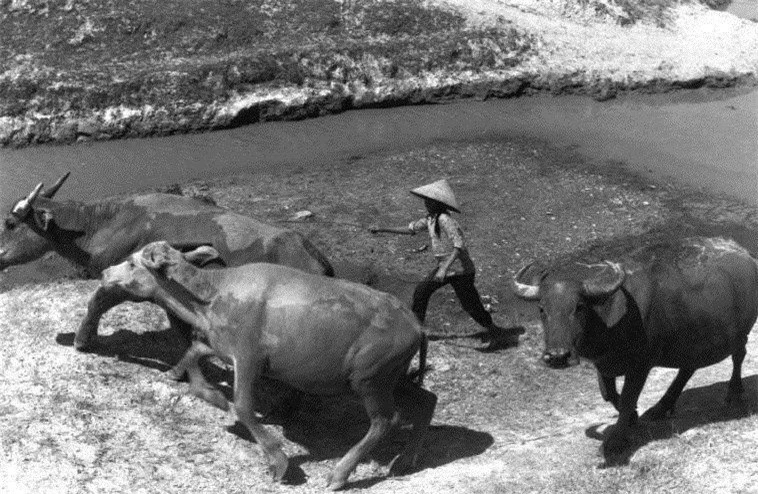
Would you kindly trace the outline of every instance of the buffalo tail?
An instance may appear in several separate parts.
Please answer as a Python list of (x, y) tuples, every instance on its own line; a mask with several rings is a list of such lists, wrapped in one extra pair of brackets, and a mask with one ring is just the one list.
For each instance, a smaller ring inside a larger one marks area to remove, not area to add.
[(419, 387), (423, 385), (423, 380), (428, 368), (426, 361), (427, 360), (428, 342), (428, 337), (422, 332), (419, 350), (419, 364), (418, 368), (411, 371), (407, 374), (407, 379), (413, 384)]

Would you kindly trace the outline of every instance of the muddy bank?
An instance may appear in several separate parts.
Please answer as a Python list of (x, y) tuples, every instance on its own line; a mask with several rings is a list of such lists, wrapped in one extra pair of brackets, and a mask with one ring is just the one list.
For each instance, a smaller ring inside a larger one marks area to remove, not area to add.
[(196, 105), (165, 107), (159, 110), (147, 109), (141, 111), (126, 108), (114, 109), (82, 117), (69, 118), (64, 116), (14, 119), (0, 123), (0, 145), (18, 147), (31, 144), (52, 143), (65, 143), (122, 138), (150, 137), (224, 129), (265, 122), (312, 118), (354, 109), (375, 108), (438, 103), (456, 99), (475, 98), (479, 99), (516, 97), (542, 93), (557, 95), (587, 95), (599, 101), (615, 98), (619, 93), (664, 93), (683, 89), (749, 87), (758, 85), (758, 79), (752, 74), (736, 74), (720, 73), (688, 80), (657, 80), (620, 82), (611, 79), (593, 78), (588, 81), (585, 73), (564, 75), (550, 74), (546, 76), (534, 74), (515, 75), (511, 78), (457, 81), (455, 76), (439, 84), (405, 83), (383, 88), (358, 88), (340, 85), (318, 90), (300, 90), (293, 98), (256, 95), (223, 105), (214, 104), (201, 108)]

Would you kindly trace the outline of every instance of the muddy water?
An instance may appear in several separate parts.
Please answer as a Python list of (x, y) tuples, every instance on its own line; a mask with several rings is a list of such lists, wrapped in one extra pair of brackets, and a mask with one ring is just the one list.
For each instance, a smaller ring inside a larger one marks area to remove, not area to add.
[(631, 97), (601, 103), (582, 97), (537, 97), (479, 102), (466, 101), (443, 105), (354, 111), (318, 119), (295, 122), (278, 122), (204, 134), (90, 143), (67, 146), (44, 146), (18, 150), (0, 149), (0, 207), (5, 208), (39, 181), (49, 183), (69, 169), (73, 176), (61, 193), (62, 198), (89, 199), (195, 179), (221, 176), (226, 174), (327, 166), (334, 161), (372, 153), (397, 151), (441, 141), (479, 139), (537, 138), (559, 147), (570, 147), (592, 162), (608, 166), (625, 166), (660, 179), (698, 186), (758, 205), (758, 91), (740, 94), (722, 92), (717, 100), (697, 92), (665, 96)]
[(725, 10), (725, 11), (742, 18), (749, 19), (758, 20), (758, 0), (732, 0)]

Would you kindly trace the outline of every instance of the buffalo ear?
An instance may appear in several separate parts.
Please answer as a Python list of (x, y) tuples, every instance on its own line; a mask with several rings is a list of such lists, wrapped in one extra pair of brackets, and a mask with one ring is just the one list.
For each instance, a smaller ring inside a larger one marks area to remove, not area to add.
[[(218, 292), (214, 284), (203, 275), (201, 270), (186, 261), (182, 254), (164, 241), (159, 241), (147, 245), (142, 252), (142, 260), (144, 265), (150, 269), (158, 271), (169, 280), (177, 284), (192, 295), (195, 299), (203, 303), (209, 303)], [(210, 255), (219, 253), (212, 248), (201, 247), (196, 255), (202, 258), (202, 254)]]
[(186, 261), (201, 268), (211, 262), (219, 261), (223, 264), (225, 264), (219, 252), (214, 248), (210, 246), (201, 246), (193, 250), (182, 254)]
[(52, 210), (45, 208), (38, 208), (31, 210), (36, 224), (39, 229), (45, 232), (49, 232), (54, 223), (55, 216)]
[(72, 233), (79, 234), (85, 232), (87, 228), (86, 215), (81, 214), (77, 208), (62, 207), (58, 204), (50, 202), (50, 203), (42, 203), (38, 206), (33, 208), (32, 213), (38, 227), (44, 231), (49, 231), (53, 225), (60, 230)]

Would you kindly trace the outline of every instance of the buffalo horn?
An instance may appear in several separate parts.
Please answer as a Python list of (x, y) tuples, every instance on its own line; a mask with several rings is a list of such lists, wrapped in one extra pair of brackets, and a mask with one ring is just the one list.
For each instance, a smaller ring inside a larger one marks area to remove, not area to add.
[(539, 285), (533, 285), (521, 283), (519, 280), (529, 267), (534, 263), (530, 263), (520, 269), (513, 279), (513, 289), (515, 294), (521, 298), (528, 300), (537, 300), (540, 296), (540, 289)]
[(20, 200), (12, 210), (12, 214), (20, 218), (24, 218), (28, 214), (31, 209), (32, 205), (39, 195), (41, 190), (42, 190), (43, 184), (39, 183), (29, 195), (27, 198)]
[(625, 272), (620, 264), (615, 263), (608, 261), (604, 261), (613, 271), (613, 277), (611, 281), (601, 282), (600, 280), (602, 273), (590, 279), (583, 281), (582, 286), (582, 295), (589, 298), (601, 297), (609, 295), (619, 289), (625, 278)]
[(42, 197), (49, 198), (53, 198), (55, 194), (56, 194), (58, 190), (66, 180), (70, 174), (70, 172), (66, 172), (63, 176), (58, 179), (52, 186), (41, 193)]

